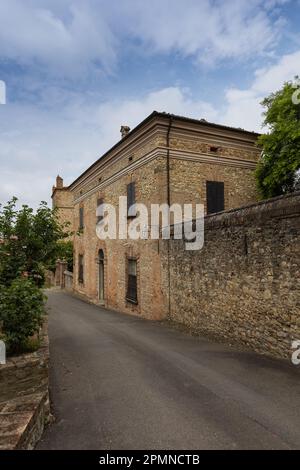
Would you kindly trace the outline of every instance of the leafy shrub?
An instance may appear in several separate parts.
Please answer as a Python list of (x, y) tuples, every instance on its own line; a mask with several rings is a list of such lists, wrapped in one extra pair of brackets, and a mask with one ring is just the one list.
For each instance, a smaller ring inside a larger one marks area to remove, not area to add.
[(67, 230), (68, 224), (61, 224), (58, 218), (57, 210), (48, 208), (46, 203), (42, 202), (36, 211), (24, 204), (19, 210), (17, 207), (17, 199), (13, 198), (4, 206), (0, 205), (0, 275), (1, 283), (8, 287), (13, 280), (19, 277), (26, 272), (36, 285), (42, 286), (44, 281), (44, 269), (49, 269), (49, 266), (53, 266), (62, 248), (59, 242), (71, 234)]
[(57, 243), (55, 255), (57, 255), (53, 259), (52, 264), (49, 263), (48, 267), (51, 271), (55, 272), (56, 266), (56, 261), (57, 259), (64, 260), (67, 262), (67, 270), (73, 272), (73, 245), (72, 241), (68, 240), (67, 241), (63, 240), (59, 240)]
[(29, 338), (36, 333), (38, 333), (39, 329), (42, 324), (42, 318), (44, 311), (44, 296), (42, 292), (31, 280), (23, 278), (16, 278), (8, 287), (0, 285), (0, 319), (2, 336), (6, 344), (7, 350), (9, 354), (19, 353), (28, 350)]
[(268, 198), (294, 191), (299, 189), (300, 159), (300, 104), (294, 103), (292, 97), (298, 82), (298, 77), (296, 77), (296, 83), (289, 82), (285, 83), (281, 89), (265, 98), (262, 103), (266, 110), (264, 113), (264, 125), (268, 128), (268, 132), (259, 137), (258, 142), (264, 152), (257, 166), (256, 173), (257, 187), (262, 198)]

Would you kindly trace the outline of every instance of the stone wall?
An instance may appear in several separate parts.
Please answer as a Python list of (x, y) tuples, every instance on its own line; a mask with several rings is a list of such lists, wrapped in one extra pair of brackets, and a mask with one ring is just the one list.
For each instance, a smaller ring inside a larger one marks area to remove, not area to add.
[(64, 260), (60, 260), (59, 258), (56, 262), (55, 279), (55, 286), (63, 288), (65, 287), (65, 278), (64, 273), (67, 269), (67, 262)]
[(254, 175), (254, 165), (250, 168), (244, 168), (236, 166), (224, 165), (216, 163), (209, 163), (171, 159), (170, 174), (170, 192), (171, 204), (176, 203), (185, 204), (189, 203), (196, 204), (203, 204), (205, 213), (207, 212), (206, 181), (218, 181), (224, 183), (224, 202), (225, 210), (239, 207), (249, 203), (253, 203), (257, 201), (257, 194)]
[(67, 290), (73, 291), (73, 273), (69, 271), (65, 270), (64, 273), (64, 285), (63, 287)]
[(56, 181), (56, 185), (53, 186), (52, 191), (52, 207), (57, 209), (58, 220), (62, 225), (69, 224), (66, 228), (66, 231), (71, 232), (73, 231), (73, 194), (68, 188), (63, 185), (63, 179), (59, 176), (57, 176)]
[(45, 321), (41, 335), (41, 347), (36, 352), (8, 358), (5, 365), (0, 365), (0, 450), (19, 449), (32, 449), (40, 438), (44, 428), (45, 423), (49, 419), (50, 413), (48, 388), (49, 382), (48, 374), (49, 362), (49, 353), (47, 327), (47, 321)]
[[(163, 290), (167, 298), (170, 291), (170, 318), (200, 332), (229, 341), (242, 343), (256, 351), (283, 357), (289, 357), (292, 339), (300, 339), (300, 285), (299, 280), (300, 242), (299, 238), (300, 220), (300, 192), (291, 195), (272, 199), (261, 203), (211, 216), (207, 216), (205, 222), (205, 240), (203, 249), (199, 251), (186, 251), (182, 240), (161, 241), (161, 248), (163, 283)], [(169, 291), (168, 268), (170, 262), (170, 289)]]

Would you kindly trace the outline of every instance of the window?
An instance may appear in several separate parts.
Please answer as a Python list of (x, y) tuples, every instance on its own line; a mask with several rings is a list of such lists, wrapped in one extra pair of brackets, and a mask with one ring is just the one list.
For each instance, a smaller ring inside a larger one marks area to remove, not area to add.
[(81, 231), (84, 227), (84, 209), (82, 205), (79, 209), (79, 228)]
[[(135, 198), (135, 182), (132, 182), (127, 185), (127, 211), (128, 217), (134, 217), (136, 216), (135, 203), (136, 203)], [(131, 209), (129, 213), (129, 211), (130, 207)]]
[(137, 303), (137, 263), (136, 259), (128, 259), (128, 275), (127, 290), (127, 294), (126, 296), (127, 300), (133, 303)]
[(207, 214), (209, 214), (219, 212), (224, 210), (224, 182), (208, 181), (206, 183), (207, 205)]
[(83, 255), (80, 254), (78, 260), (78, 281), (79, 283), (83, 283), (84, 281), (84, 268), (83, 259)]
[(99, 223), (102, 219), (103, 221), (104, 215), (102, 207), (100, 210), (100, 206), (104, 203), (103, 198), (98, 198), (97, 201), (97, 223)]

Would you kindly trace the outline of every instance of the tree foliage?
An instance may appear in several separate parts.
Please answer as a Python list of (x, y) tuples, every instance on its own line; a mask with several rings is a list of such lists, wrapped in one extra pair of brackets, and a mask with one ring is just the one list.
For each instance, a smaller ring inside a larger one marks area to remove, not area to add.
[(44, 310), (44, 297), (42, 291), (33, 282), (28, 279), (22, 278), (14, 279), (8, 287), (0, 284), (0, 310), (1, 336), (5, 341), (8, 353), (17, 353), (26, 350), (28, 346), (28, 341), (29, 337), (38, 332), (42, 322), (42, 318)]
[(68, 270), (69, 271), (73, 272), (73, 245), (72, 241), (68, 240), (61, 240), (57, 242), (56, 257), (53, 261), (52, 265), (49, 265), (49, 269), (53, 271), (55, 271), (56, 263), (55, 264), (56, 259), (64, 260), (67, 262)]
[(31, 336), (39, 332), (44, 311), (44, 296), (40, 288), (43, 284), (45, 269), (51, 267), (61, 253), (63, 240), (68, 236), (67, 225), (61, 225), (57, 217), (57, 211), (48, 208), (46, 203), (42, 201), (36, 212), (25, 204), (18, 210), (17, 205), (17, 199), (13, 198), (4, 207), (0, 205), (0, 336), (4, 339), (9, 353), (17, 353), (28, 350), (28, 346)]
[(294, 83), (286, 82), (281, 90), (271, 94), (263, 100), (262, 104), (266, 109), (264, 115), (264, 125), (268, 126), (269, 132), (260, 136), (258, 144), (262, 146), (263, 151), (262, 156), (256, 171), (257, 186), (260, 193), (263, 198), (268, 198), (294, 191), (297, 187), (299, 175), (300, 163), (300, 94), (296, 91)]
[(35, 213), (32, 208), (24, 205), (18, 210), (16, 204), (18, 199), (14, 198), (3, 207), (0, 205), (0, 283), (8, 285), (16, 278), (25, 273), (39, 285), (43, 284), (43, 273), (45, 268), (52, 264), (57, 255), (59, 241), (66, 238), (68, 234), (65, 226), (61, 226), (56, 215), (56, 211), (49, 208), (45, 202), (42, 202)]

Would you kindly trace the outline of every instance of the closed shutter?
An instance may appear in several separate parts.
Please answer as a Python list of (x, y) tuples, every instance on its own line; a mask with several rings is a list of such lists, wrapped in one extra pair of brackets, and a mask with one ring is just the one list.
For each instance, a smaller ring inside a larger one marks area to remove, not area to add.
[(83, 283), (84, 281), (84, 272), (83, 259), (83, 255), (79, 255), (78, 266), (78, 279), (79, 283)]
[(130, 207), (134, 206), (136, 202), (135, 199), (135, 182), (131, 182), (131, 183), (127, 185), (127, 212), (129, 216), (135, 216), (136, 216), (136, 212), (135, 209), (131, 209), (130, 215), (129, 214), (128, 210), (129, 212)]
[(224, 210), (224, 182), (208, 181), (206, 182), (207, 204), (207, 213), (209, 214), (219, 212)]

